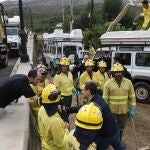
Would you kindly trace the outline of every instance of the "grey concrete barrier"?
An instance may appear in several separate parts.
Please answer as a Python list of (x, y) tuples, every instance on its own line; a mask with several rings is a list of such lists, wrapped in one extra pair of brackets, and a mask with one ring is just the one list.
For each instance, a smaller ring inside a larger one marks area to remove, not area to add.
[[(29, 106), (25, 97), (21, 97), (18, 103), (13, 103), (6, 107), (4, 114), (2, 118), (0, 118), (0, 150), (36, 150), (37, 148), (37, 144), (32, 144), (34, 143), (30, 140), (33, 140), (33, 134), (32, 133), (33, 127), (31, 127), (31, 120), (33, 120), (31, 115), (30, 114), (30, 110)], [(18, 74), (27, 74), (30, 69), (31, 69), (33, 64), (33, 60), (34, 52), (36, 52), (34, 49), (34, 35), (33, 35), (29, 37), (27, 45), (27, 48), (30, 59), (30, 62), (26, 63), (20, 63), (20, 59), (18, 59), (17, 63), (16, 63), (12, 72), (11, 75)], [(35, 134), (34, 137), (35, 138), (36, 138)], [(31, 136), (32, 134), (32, 137), (29, 136)]]

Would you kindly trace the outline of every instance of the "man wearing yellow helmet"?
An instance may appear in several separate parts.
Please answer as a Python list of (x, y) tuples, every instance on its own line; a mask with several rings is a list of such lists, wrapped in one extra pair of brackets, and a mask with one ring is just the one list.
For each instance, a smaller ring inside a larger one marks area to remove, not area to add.
[(135, 108), (136, 104), (135, 95), (134, 89), (132, 84), (131, 81), (126, 78), (123, 77), (123, 72), (124, 70), (121, 64), (117, 63), (112, 67), (111, 71), (113, 74), (113, 78), (108, 81), (104, 86), (103, 97), (105, 99), (109, 106), (116, 119), (120, 129), (120, 140), (122, 137), (123, 131), (125, 127), (128, 111), (130, 116), (130, 117), (134, 117), (135, 113)]
[[(82, 96), (89, 102), (93, 102), (97, 104), (101, 111), (103, 119), (103, 123), (101, 127), (97, 130), (97, 134), (95, 140), (95, 142), (97, 146), (97, 150), (106, 150), (110, 145), (116, 150), (124, 150), (123, 144), (121, 143), (119, 134), (119, 130), (116, 122), (111, 112), (109, 107), (105, 101), (100, 97), (102, 96), (97, 95), (97, 87), (95, 83), (93, 82), (88, 82), (84, 84), (86, 85), (82, 91)], [(78, 121), (75, 124), (81, 127), (92, 128), (93, 130), (92, 124), (91, 124), (93, 120), (88, 120), (88, 123), (83, 123), (83, 121), (78, 118), (79, 116), (77, 117)], [(81, 106), (81, 105), (79, 106), (75, 106), (68, 108), (65, 109), (68, 114), (71, 113), (77, 113), (79, 110)], [(81, 137), (77, 139), (79, 140), (83, 140), (81, 135)], [(89, 141), (88, 136), (90, 139), (90, 135), (87, 135), (87, 138)], [(95, 123), (98, 121), (96, 118)], [(98, 127), (96, 124), (95, 127)], [(91, 139), (93, 138), (92, 136)], [(59, 108), (61, 108), (60, 106)], [(89, 117), (89, 114), (88, 115)]]
[(103, 60), (99, 62), (98, 66), (99, 70), (97, 71), (98, 79), (101, 83), (98, 87), (98, 89), (99, 89), (103, 91), (104, 84), (110, 79), (106, 71), (106, 69), (107, 65), (105, 61), (104, 62)]
[(65, 106), (70, 107), (72, 103), (72, 91), (74, 86), (73, 85), (73, 79), (72, 74), (69, 70), (69, 68), (70, 62), (68, 58), (64, 57), (60, 60), (61, 71), (60, 74), (56, 74), (53, 80), (54, 84), (60, 89), (62, 98), (61, 99), (61, 104)]
[(100, 84), (101, 84), (99, 80), (98, 81), (98, 76), (96, 72), (93, 71), (94, 64), (92, 60), (90, 59), (88, 59), (85, 63), (86, 71), (81, 74), (79, 82), (81, 91), (83, 88), (84, 90), (85, 84), (86, 82), (90, 82), (91, 81), (95, 82), (98, 87)]
[(38, 113), (38, 121), (41, 137), (42, 150), (60, 150), (58, 149), (65, 150), (69, 150), (68, 141), (68, 129), (66, 129), (64, 121), (61, 118), (57, 111), (58, 104), (60, 100), (61, 94), (54, 84), (50, 84), (42, 90), (42, 105)]
[(103, 119), (101, 111), (99, 107), (96, 103), (90, 102), (92, 103), (87, 103), (87, 104), (81, 107), (76, 116), (75, 126), (76, 124), (75, 130), (73, 130), (70, 132), (68, 137), (70, 149), (81, 150), (96, 150), (96, 144), (94, 143), (97, 135), (98, 130), (101, 129), (103, 123)]

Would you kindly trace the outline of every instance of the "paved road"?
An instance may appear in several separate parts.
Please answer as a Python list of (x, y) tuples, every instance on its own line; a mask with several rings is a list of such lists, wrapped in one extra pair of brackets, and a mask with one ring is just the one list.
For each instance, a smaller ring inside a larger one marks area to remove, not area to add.
[(0, 81), (1, 81), (8, 77), (10, 74), (18, 58), (9, 58), (8, 66), (4, 68), (0, 67)]

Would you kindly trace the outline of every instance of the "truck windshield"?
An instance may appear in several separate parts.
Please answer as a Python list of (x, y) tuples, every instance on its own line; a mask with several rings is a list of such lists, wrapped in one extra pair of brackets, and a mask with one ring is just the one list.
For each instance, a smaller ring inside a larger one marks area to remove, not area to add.
[(18, 29), (6, 28), (7, 35), (18, 35), (17, 30)]
[(63, 47), (64, 55), (67, 57), (72, 54), (75, 55), (76, 53), (76, 46), (65, 46)]

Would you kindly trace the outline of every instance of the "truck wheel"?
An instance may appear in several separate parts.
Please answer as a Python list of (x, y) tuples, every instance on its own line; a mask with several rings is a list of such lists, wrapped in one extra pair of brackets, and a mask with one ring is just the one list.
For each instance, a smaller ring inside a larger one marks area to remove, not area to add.
[(138, 102), (143, 103), (149, 103), (150, 101), (150, 85), (148, 83), (144, 82), (139, 82), (135, 83), (135, 84), (134, 88), (135, 86), (135, 91), (136, 97)]

